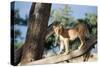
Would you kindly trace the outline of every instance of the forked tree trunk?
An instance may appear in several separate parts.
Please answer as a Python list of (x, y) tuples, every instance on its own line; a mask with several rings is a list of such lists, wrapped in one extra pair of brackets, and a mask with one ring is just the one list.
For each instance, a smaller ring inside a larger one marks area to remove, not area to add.
[(25, 64), (35, 60), (41, 59), (43, 54), (44, 46), (44, 42), (47, 29), (48, 25), (49, 16), (50, 14), (51, 4), (47, 3), (35, 3), (37, 4), (33, 3), (32, 4), (30, 11), (28, 24), (28, 28), (26, 38), (26, 40), (23, 47), (21, 61), (20, 63), (23, 64)]

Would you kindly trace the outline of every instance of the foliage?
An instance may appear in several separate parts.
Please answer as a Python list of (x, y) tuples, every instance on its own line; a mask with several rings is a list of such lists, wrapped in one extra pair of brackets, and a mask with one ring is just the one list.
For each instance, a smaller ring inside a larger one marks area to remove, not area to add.
[(21, 16), (20, 18), (19, 10), (17, 8), (14, 12), (14, 24), (21, 25), (25, 25), (26, 27), (27, 24), (28, 16), (26, 15), (24, 20)]
[(92, 13), (86, 13), (85, 16), (84, 20), (85, 20), (87, 25), (88, 25), (90, 33), (92, 34), (90, 35), (94, 35), (97, 36), (97, 15)]
[(14, 9), (14, 6), (13, 8), (14, 5), (11, 5), (11, 34), (15, 36), (11, 36), (11, 42), (13, 43), (14, 41), (15, 48), (18, 41), (17, 38), (19, 38), (21, 35), (21, 31), (20, 30), (15, 28), (15, 25), (22, 25), (26, 26), (27, 24), (28, 16), (26, 14), (25, 18), (22, 18), (19, 13), (20, 12), (19, 9)]
[(23, 43), (21, 42), (17, 43), (16, 41), (16, 44), (14, 46), (15, 49), (17, 49), (21, 47)]
[(92, 13), (86, 13), (85, 16), (85, 20), (87, 21), (92, 25), (96, 25), (97, 23), (97, 15)]
[(69, 50), (72, 51), (78, 48), (79, 45), (81, 44), (79, 38), (75, 39), (74, 41), (70, 41), (69, 43), (70, 45), (69, 46)]
[(70, 7), (67, 5), (66, 5), (62, 8), (61, 8), (54, 10), (51, 11), (51, 17), (50, 15), (51, 20), (55, 21), (59, 21), (61, 25), (62, 23), (63, 27), (64, 25), (68, 24), (68, 22), (72, 21), (68, 18), (71, 18), (72, 20), (71, 12), (72, 12)]
[(51, 49), (51, 47), (52, 47), (55, 40), (55, 36), (52, 34), (53, 35), (49, 36), (45, 43), (44, 47), (47, 49)]

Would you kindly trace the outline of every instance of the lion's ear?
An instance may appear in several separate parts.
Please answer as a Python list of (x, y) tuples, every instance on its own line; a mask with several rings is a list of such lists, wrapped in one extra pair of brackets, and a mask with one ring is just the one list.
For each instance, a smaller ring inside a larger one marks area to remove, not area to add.
[(53, 28), (54, 30), (56, 26), (53, 26)]

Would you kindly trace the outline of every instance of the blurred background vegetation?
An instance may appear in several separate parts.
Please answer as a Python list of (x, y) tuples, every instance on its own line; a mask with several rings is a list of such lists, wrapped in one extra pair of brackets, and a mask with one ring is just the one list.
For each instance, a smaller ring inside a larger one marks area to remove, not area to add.
[[(15, 33), (13, 33), (12, 32), (12, 36), (14, 34), (14, 36), (11, 37), (12, 42), (11, 40), (12, 44), (13, 45), (14, 45), (15, 50), (16, 49), (22, 46), (23, 42), (21, 41), (19, 41), (23, 39), (24, 38), (20, 35), (22, 35), (22, 31), (16, 28), (16, 26), (20, 26), (20, 29), (22, 25), (23, 26), (27, 27), (28, 15), (24, 16), (27, 17), (25, 19), (21, 17), (20, 16), (19, 12), (21, 11), (18, 9), (14, 9), (14, 4), (11, 4), (11, 14), (12, 12), (11, 17), (12, 18), (11, 21), (12, 21), (11, 24), (11, 31)], [(25, 36), (24, 39), (25, 41)], [(24, 29), (23, 28), (23, 30), (24, 30)], [(14, 42), (15, 43), (13, 43), (13, 42)]]

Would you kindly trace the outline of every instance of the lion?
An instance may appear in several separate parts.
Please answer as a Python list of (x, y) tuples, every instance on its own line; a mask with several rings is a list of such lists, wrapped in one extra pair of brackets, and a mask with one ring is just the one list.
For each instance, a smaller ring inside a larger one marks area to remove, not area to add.
[(63, 53), (68, 54), (69, 52), (69, 41), (71, 40), (72, 41), (76, 39), (77, 38), (79, 38), (81, 44), (80, 45), (78, 48), (79, 49), (83, 48), (82, 47), (85, 43), (85, 39), (87, 36), (88, 30), (87, 26), (83, 23), (82, 23), (79, 21), (77, 21), (77, 25), (76, 23), (75, 27), (71, 28), (64, 28), (63, 26), (59, 25), (54, 25), (53, 28), (54, 32), (56, 36), (56, 40), (57, 39), (59, 38), (60, 42), (60, 49), (58, 54), (61, 54), (64, 48), (65, 50), (65, 52)]

